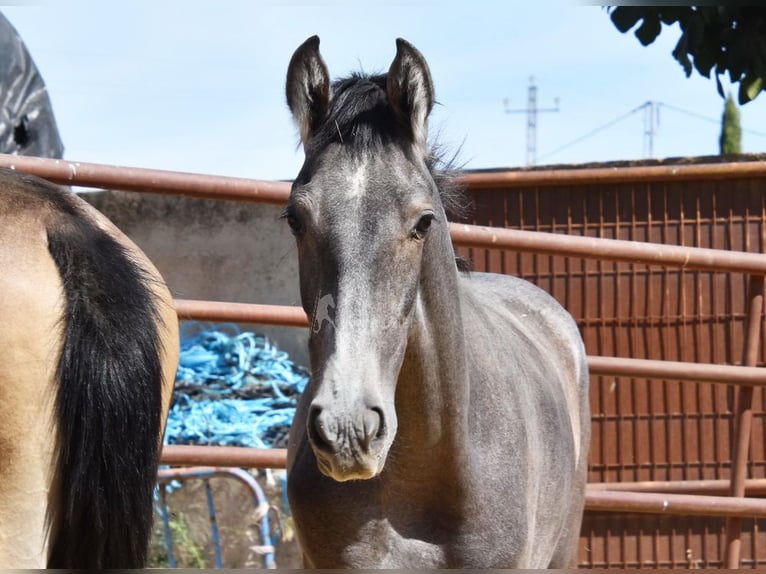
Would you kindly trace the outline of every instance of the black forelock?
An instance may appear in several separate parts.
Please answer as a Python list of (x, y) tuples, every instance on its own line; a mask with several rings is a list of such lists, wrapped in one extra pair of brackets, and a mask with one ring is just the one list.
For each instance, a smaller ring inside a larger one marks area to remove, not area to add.
[(403, 130), (388, 102), (385, 75), (374, 75), (352, 74), (351, 76), (337, 80), (332, 84), (332, 96), (326, 117), (313, 135), (311, 141), (311, 152), (319, 153), (329, 145), (335, 143), (347, 144), (353, 152), (362, 154), (373, 151), (404, 136)]
[[(326, 116), (312, 136), (307, 151), (307, 158), (318, 155), (331, 144), (342, 144), (354, 154), (363, 155), (376, 152), (386, 145), (410, 141), (411, 135), (408, 128), (402, 124), (389, 104), (386, 86), (387, 78), (386, 74), (370, 75), (355, 73), (337, 80), (332, 84), (332, 95)], [(443, 205), (450, 220), (465, 220), (468, 205), (464, 192), (456, 177), (457, 169), (455, 157), (445, 159), (444, 149), (439, 144), (432, 144), (425, 159), (428, 168), (439, 190)], [(402, 146), (406, 154), (410, 153), (410, 146)]]

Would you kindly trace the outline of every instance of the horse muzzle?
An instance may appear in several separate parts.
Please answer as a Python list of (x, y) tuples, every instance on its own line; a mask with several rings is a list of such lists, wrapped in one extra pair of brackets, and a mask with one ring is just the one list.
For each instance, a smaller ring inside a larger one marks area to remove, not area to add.
[(370, 457), (345, 456), (337, 455), (329, 455), (314, 448), (318, 468), (324, 475), (338, 482), (343, 482), (355, 480), (367, 480), (373, 478), (379, 474), (383, 466), (377, 459)]
[(379, 408), (369, 408), (361, 409), (352, 415), (340, 416), (315, 404), (311, 407), (308, 423), (308, 434), (311, 445), (316, 457), (319, 470), (328, 477), (340, 482), (351, 480), (366, 480), (375, 477), (382, 471), (391, 441), (383, 409)]

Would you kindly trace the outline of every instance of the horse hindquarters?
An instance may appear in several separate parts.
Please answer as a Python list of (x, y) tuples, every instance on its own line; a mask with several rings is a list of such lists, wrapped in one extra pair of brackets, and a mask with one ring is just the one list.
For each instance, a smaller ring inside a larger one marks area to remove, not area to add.
[(577, 568), (579, 557), (579, 545), (582, 522), (585, 504), (586, 489), (588, 477), (589, 452), (591, 433), (591, 421), (589, 391), (589, 374), (586, 355), (583, 347), (581, 362), (581, 371), (579, 380), (580, 400), (580, 449), (579, 458), (577, 462), (573, 494), (566, 520), (566, 527), (560, 538), (559, 543), (548, 567), (556, 569), (572, 569)]
[(45, 568), (47, 555), (46, 515), (54, 449), (53, 381), (60, 344), (61, 284), (44, 242), (12, 226), (0, 226), (0, 292), (0, 384), (0, 568)]
[(65, 568), (141, 567), (145, 564), (153, 514), (153, 493), (162, 434), (177, 363), (178, 345), (177, 321), (171, 298), (159, 274), (140, 251), (104, 217), (77, 196), (40, 179), (0, 169), (0, 319), (4, 328), (0, 334), (0, 565), (19, 567), (35, 556), (34, 565)]
[(63, 280), (66, 324), (63, 346), (57, 372), (56, 421), (60, 432), (55, 484), (62, 494), (52, 524), (49, 568), (84, 568), (143, 567), (146, 561), (153, 517), (153, 496), (163, 428), (177, 360), (177, 324), (171, 298), (158, 274), (140, 251), (85, 203), (71, 210), (79, 217), (69, 217), (58, 227), (48, 229), (49, 249)]

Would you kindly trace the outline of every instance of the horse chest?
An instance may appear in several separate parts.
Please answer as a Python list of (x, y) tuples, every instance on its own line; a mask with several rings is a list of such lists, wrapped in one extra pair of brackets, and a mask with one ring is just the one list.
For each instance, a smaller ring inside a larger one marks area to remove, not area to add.
[[(421, 505), (406, 493), (392, 502), (387, 502), (379, 480), (340, 484), (317, 475), (312, 489), (303, 489), (300, 484), (308, 477), (295, 472), (289, 485), (293, 490), (291, 501), (296, 524), (300, 524), (300, 543), (308, 566), (323, 568), (351, 567), (358, 568), (439, 567), (445, 564), (443, 545), (446, 533), (440, 532), (439, 523), (420, 510)], [(313, 469), (307, 468), (307, 474), (313, 474)]]
[(309, 566), (317, 568), (359, 568), (363, 569), (382, 568), (388, 569), (409, 568), (440, 568), (452, 566), (449, 556), (449, 544), (444, 541), (440, 541), (429, 534), (433, 527), (424, 521), (418, 524), (409, 524), (403, 530), (402, 525), (385, 517), (372, 518), (356, 524), (353, 517), (348, 517), (343, 526), (354, 528), (351, 534), (334, 523), (335, 529), (325, 522), (324, 529), (319, 527), (304, 529), (302, 547)]
[(385, 518), (367, 523), (359, 532), (359, 538), (341, 550), (340, 557), (344, 563), (355, 568), (439, 568), (447, 565), (445, 548), (436, 543), (416, 538), (411, 538), (404, 535)]
[[(529, 561), (528, 548), (514, 548), (507, 544), (508, 531), (501, 533), (484, 531), (460, 532), (448, 538), (430, 535), (434, 526), (425, 521), (419, 524), (410, 524), (405, 528), (384, 518), (369, 521), (357, 529), (352, 536), (345, 538), (341, 536), (333, 540), (326, 533), (310, 540), (303, 539), (304, 556), (308, 559), (306, 566), (317, 568), (399, 569), (480, 568), (545, 567), (546, 563), (534, 563)], [(497, 544), (502, 539), (505, 543)]]
[[(486, 512), (465, 512), (466, 494), (454, 485), (440, 484), (421, 485), (417, 482), (387, 482), (381, 479), (341, 484), (319, 476), (306, 477), (314, 472), (313, 467), (300, 465), (308, 474), (295, 473), (293, 477), (296, 496), (293, 506), (296, 522), (301, 524), (300, 541), (308, 566), (319, 568), (436, 568), (473, 566), (494, 567), (513, 565), (525, 554), (525, 549), (516, 547), (510, 538), (521, 539), (512, 520), (485, 521)], [(303, 488), (300, 483), (307, 479), (314, 484), (311, 489)]]

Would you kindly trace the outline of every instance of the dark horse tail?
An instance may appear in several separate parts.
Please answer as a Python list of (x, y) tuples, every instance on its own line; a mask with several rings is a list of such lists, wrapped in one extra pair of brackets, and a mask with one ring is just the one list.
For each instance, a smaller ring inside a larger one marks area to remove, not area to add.
[(54, 196), (59, 211), (56, 224), (48, 227), (49, 250), (61, 277), (64, 291), (64, 339), (56, 375), (55, 418), (57, 429), (57, 455), (52, 494), (58, 499), (49, 506), (50, 534), (49, 568), (122, 568), (143, 567), (146, 563), (153, 518), (153, 495), (161, 441), (162, 373), (159, 311), (149, 275), (131, 257), (123, 246), (83, 215), (74, 197)]

